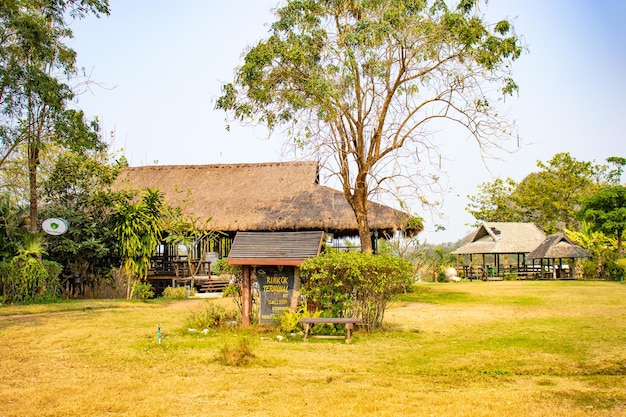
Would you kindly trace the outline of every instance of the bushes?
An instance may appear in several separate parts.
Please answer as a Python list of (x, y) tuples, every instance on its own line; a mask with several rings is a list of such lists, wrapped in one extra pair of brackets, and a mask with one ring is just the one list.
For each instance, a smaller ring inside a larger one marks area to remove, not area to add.
[(237, 323), (237, 313), (230, 311), (219, 305), (210, 302), (206, 302), (203, 308), (191, 314), (187, 320), (188, 328), (202, 329), (217, 328), (223, 327), (230, 323)]
[(404, 291), (411, 285), (412, 271), (412, 265), (406, 260), (389, 255), (374, 255), (356, 252), (332, 252), (303, 262), (301, 268), (301, 275), (305, 283), (301, 291), (317, 308), (330, 312), (333, 316), (342, 317), (360, 317), (366, 329), (374, 328), (381, 325), (387, 303), (393, 295)]
[(154, 291), (152, 291), (151, 283), (145, 282), (137, 282), (133, 291), (132, 292), (134, 299), (138, 299), (143, 300), (154, 298)]
[(3, 303), (18, 303), (41, 302), (51, 301), (60, 297), (60, 286), (59, 277), (62, 267), (55, 262), (43, 260), (43, 261), (33, 257), (16, 257), (9, 261), (0, 263), (0, 280), (2, 284)]
[(619, 281), (623, 279), (625, 273), (625, 269), (616, 258), (610, 258), (601, 263), (593, 259), (585, 259), (582, 263), (582, 270), (584, 279), (597, 279), (613, 281)]
[(163, 298), (172, 299), (186, 299), (188, 294), (188, 289), (185, 287), (173, 287), (169, 286), (164, 289), (162, 296)]

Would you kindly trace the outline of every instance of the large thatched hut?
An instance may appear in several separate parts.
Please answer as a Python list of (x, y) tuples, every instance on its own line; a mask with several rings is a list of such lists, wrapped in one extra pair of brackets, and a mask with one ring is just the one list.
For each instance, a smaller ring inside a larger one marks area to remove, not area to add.
[[(148, 187), (159, 189), (164, 193), (166, 202), (172, 206), (178, 206), (200, 218), (213, 218), (209, 224), (212, 229), (228, 233), (240, 231), (286, 231), (319, 230), (339, 236), (357, 236), (357, 225), (355, 217), (342, 192), (319, 184), (319, 165), (315, 162), (275, 163), (159, 166), (130, 167), (123, 169), (118, 178), (116, 188), (142, 189)], [(378, 203), (369, 202), (370, 226), (373, 231), (390, 234), (407, 226), (411, 218), (408, 214)], [(420, 230), (410, 230), (414, 233)]]
[[(269, 232), (322, 231), (328, 240), (330, 235), (335, 237), (333, 243), (338, 244), (345, 237), (358, 236), (356, 219), (342, 192), (319, 184), (319, 165), (315, 162), (272, 163), (127, 167), (122, 170), (116, 181), (114, 188), (140, 190), (148, 187), (161, 190), (168, 205), (175, 207), (181, 207), (187, 214), (199, 219), (211, 218), (208, 227), (212, 230), (222, 232), (220, 241), (198, 253), (215, 252), (213, 260), (228, 256), (232, 242), (237, 232)], [(414, 235), (419, 229), (408, 229), (411, 218), (408, 214), (379, 203), (369, 202), (369, 220), (373, 236), (391, 235), (399, 229)], [(153, 262), (157, 271), (165, 271), (160, 275), (169, 275), (173, 270), (177, 276), (185, 273), (186, 263), (179, 261), (180, 255), (175, 247), (161, 244)], [(192, 254), (200, 262), (205, 262), (196, 254)]]

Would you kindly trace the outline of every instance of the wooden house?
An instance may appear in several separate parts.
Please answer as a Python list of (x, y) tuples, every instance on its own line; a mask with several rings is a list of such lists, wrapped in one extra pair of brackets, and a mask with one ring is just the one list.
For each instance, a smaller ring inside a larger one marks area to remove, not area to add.
[[(318, 162), (272, 162), (270, 163), (199, 165), (148, 166), (123, 168), (115, 183), (115, 189), (143, 189), (148, 187), (161, 190), (168, 205), (181, 208), (187, 213), (201, 219), (212, 218), (207, 227), (213, 230), (223, 232), (222, 239), (208, 250), (222, 258), (227, 256), (236, 233), (240, 231), (255, 232), (320, 231), (336, 238), (358, 236), (356, 219), (342, 192), (320, 184)], [(399, 230), (414, 234), (420, 229), (407, 230), (411, 215), (376, 202), (369, 202), (369, 219), (372, 232), (380, 236), (390, 235)], [(155, 257), (157, 270), (162, 275), (176, 272), (172, 266), (180, 256), (174, 248), (162, 245)]]

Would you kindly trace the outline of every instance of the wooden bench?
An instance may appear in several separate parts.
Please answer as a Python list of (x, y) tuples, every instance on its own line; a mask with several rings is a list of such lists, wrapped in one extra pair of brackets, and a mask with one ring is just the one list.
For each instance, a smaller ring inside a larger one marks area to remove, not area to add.
[[(355, 324), (360, 324), (361, 320), (357, 318), (326, 318), (318, 317), (316, 318), (302, 318), (299, 322), (305, 325), (305, 328), (303, 341), (308, 341), (309, 335), (312, 327), (316, 324), (344, 324), (346, 328), (345, 343), (351, 343), (351, 335)], [(310, 336), (310, 337), (327, 338), (343, 338), (343, 336)]]

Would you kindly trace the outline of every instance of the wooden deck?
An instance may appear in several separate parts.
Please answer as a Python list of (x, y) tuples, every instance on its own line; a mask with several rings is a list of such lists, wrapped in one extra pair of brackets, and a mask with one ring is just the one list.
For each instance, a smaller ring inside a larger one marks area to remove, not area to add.
[(189, 286), (193, 285), (197, 293), (207, 293), (222, 292), (229, 284), (229, 280), (221, 278), (211, 274), (211, 261), (206, 261), (179, 259), (166, 260), (160, 259), (156, 259), (152, 261), (152, 266), (147, 279), (152, 285), (157, 296), (162, 294), (166, 287), (174, 287)]
[(467, 265), (456, 268), (457, 272), (460, 276), (470, 280), (496, 281), (505, 279), (522, 280), (561, 279), (572, 279), (571, 271), (567, 268), (542, 267), (539, 265), (533, 265), (517, 267), (515, 266), (501, 266), (497, 269), (493, 266), (470, 266)]

